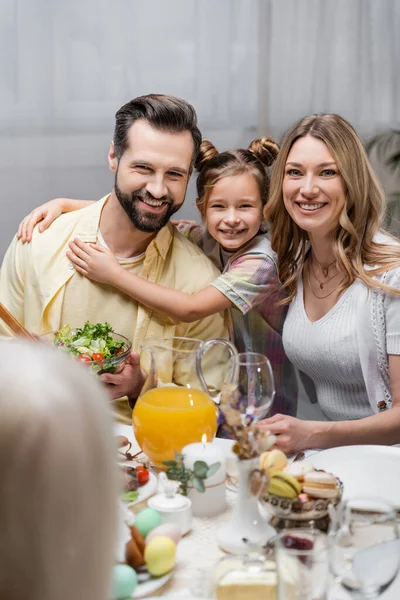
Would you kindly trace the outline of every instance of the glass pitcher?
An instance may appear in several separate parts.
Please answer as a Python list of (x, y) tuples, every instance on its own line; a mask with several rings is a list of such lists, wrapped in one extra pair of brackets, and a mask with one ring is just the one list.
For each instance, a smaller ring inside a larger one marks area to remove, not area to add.
[(211, 441), (216, 433), (217, 423), (217, 405), (222, 385), (227, 381), (229, 369), (229, 358), (237, 354), (235, 347), (225, 339), (215, 338), (204, 341), (197, 339), (174, 337), (147, 340), (141, 347), (141, 365), (148, 373), (148, 378), (136, 403), (132, 417), (135, 437), (142, 450), (155, 465), (162, 466), (163, 461), (173, 459), (176, 452), (180, 452), (184, 446), (192, 442)]

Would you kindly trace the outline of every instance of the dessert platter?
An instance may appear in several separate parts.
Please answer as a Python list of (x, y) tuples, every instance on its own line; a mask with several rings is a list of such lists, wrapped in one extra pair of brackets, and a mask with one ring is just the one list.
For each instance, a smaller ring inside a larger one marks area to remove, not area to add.
[[(309, 460), (289, 463), (285, 453), (275, 449), (264, 453), (260, 457), (260, 469), (268, 476), (269, 480), (266, 490), (262, 495), (262, 501), (273, 517), (293, 521), (289, 526), (303, 525), (307, 522), (318, 520), (328, 517), (330, 505), (336, 506), (342, 497), (343, 487), (342, 481), (335, 475), (322, 469), (315, 468), (315, 464)], [(271, 523), (278, 525), (276, 519)]]
[[(136, 587), (129, 597), (138, 598), (162, 594), (164, 598), (191, 598), (192, 590), (199, 588), (200, 593), (212, 588), (211, 597), (224, 599), (227, 593), (245, 591), (247, 599), (257, 586), (264, 586), (264, 597), (273, 598), (276, 593), (276, 573), (271, 556), (268, 552), (262, 561), (259, 556), (247, 558), (243, 564), (243, 558), (225, 554), (217, 546), (216, 531), (229, 517), (230, 510), (237, 504), (239, 490), (231, 491), (227, 485), (228, 510), (219, 517), (209, 519), (193, 518), (191, 532), (175, 542), (175, 556), (172, 543), (156, 542), (155, 556), (156, 564), (159, 552), (167, 557), (167, 564), (161, 565), (161, 569), (171, 569), (162, 574), (150, 564), (150, 572), (146, 561), (149, 557), (146, 547), (154, 538), (159, 540), (174, 534), (174, 528), (161, 529), (167, 524), (158, 525), (159, 521), (150, 510), (152, 503), (143, 511), (134, 506), (136, 514), (127, 510), (134, 519), (133, 524), (142, 534), (145, 544), (144, 552), (138, 553), (131, 541), (137, 534), (129, 529), (123, 560), (129, 566), (128, 561), (139, 559), (139, 565), (135, 567), (136, 577)], [(259, 470), (266, 474), (267, 487), (259, 496), (261, 505), (274, 521), (283, 521), (288, 528), (299, 528), (300, 543), (305, 543), (300, 529), (309, 526), (310, 521), (318, 522), (329, 519), (327, 506), (337, 504), (342, 496), (347, 494), (347, 481), (343, 481), (345, 474), (345, 461), (342, 452), (341, 461), (325, 460), (322, 452), (304, 460), (289, 463), (284, 454), (270, 449), (259, 456)], [(238, 462), (232, 451), (232, 440), (216, 439), (214, 443), (224, 450), (227, 461)], [(400, 587), (400, 577), (381, 596), (382, 600), (397, 600)], [(352, 466), (351, 477), (356, 477), (361, 470), (368, 474), (369, 467), (360, 456)], [(117, 434), (126, 434), (132, 443), (132, 451), (137, 450), (130, 426), (119, 426)], [(389, 449), (391, 468), (399, 469), (399, 464), (395, 465), (393, 461), (400, 461), (400, 452), (396, 449)], [(342, 600), (343, 592), (336, 585), (328, 595), (329, 600)], [(379, 450), (375, 455), (383, 461), (383, 469), (387, 468)], [(149, 516), (152, 530), (146, 534)], [(293, 547), (293, 535), (286, 540)], [(123, 562), (115, 567), (124, 567)], [(150, 552), (150, 562), (154, 557)]]

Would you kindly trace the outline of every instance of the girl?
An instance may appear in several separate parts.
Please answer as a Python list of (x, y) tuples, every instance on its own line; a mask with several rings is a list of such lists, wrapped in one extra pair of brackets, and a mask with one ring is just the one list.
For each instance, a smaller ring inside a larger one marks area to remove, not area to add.
[(312, 380), (314, 395), (329, 422), (307, 422), (278, 414), (263, 422), (271, 432), (278, 435), (278, 446), (286, 451), (297, 451), (304, 448), (322, 448), (352, 444), (394, 444), (400, 442), (400, 247), (398, 241), (384, 233), (381, 228), (385, 205), (384, 195), (368, 161), (364, 148), (351, 125), (340, 116), (328, 114), (305, 117), (286, 134), (271, 180), (271, 192), (265, 215), (271, 225), (271, 244), (277, 255), (279, 276), (290, 306), (283, 330), (283, 344), (289, 359)]
[[(99, 244), (89, 246), (77, 239), (71, 242), (68, 256), (79, 273), (92, 279), (118, 288), (142, 304), (177, 321), (191, 322), (232, 307), (233, 340), (239, 351), (253, 351), (265, 354), (270, 360), (275, 377), (276, 394), (273, 410), (293, 415), (297, 412), (297, 388), (295, 374), (283, 351), (281, 332), (286, 309), (276, 304), (284, 298), (277, 274), (276, 261), (268, 240), (262, 232), (263, 206), (267, 203), (269, 188), (268, 168), (274, 161), (280, 148), (269, 137), (252, 142), (247, 150), (243, 149), (219, 153), (209, 141), (203, 140), (196, 164), (199, 173), (197, 181), (197, 205), (206, 227), (183, 222), (178, 226), (180, 231), (203, 250), (222, 272), (219, 278), (197, 294), (190, 294), (162, 287), (125, 272), (108, 249)], [(55, 216), (64, 211), (82, 207), (82, 202), (73, 203), (68, 200), (56, 200), (41, 207), (29, 215), (21, 225), (18, 234), (24, 239), (29, 237), (34, 223), (44, 217), (42, 231), (54, 218), (53, 206), (56, 202)]]

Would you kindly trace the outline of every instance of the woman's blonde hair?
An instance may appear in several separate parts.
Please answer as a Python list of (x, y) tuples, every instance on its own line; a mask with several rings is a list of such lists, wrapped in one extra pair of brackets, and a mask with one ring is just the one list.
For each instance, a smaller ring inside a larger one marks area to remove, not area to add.
[(203, 220), (205, 221), (208, 199), (213, 188), (220, 179), (230, 176), (236, 176), (247, 172), (254, 177), (258, 186), (263, 207), (268, 200), (269, 190), (270, 173), (268, 168), (274, 163), (279, 151), (279, 146), (275, 141), (268, 137), (252, 141), (247, 149), (241, 149), (219, 153), (213, 144), (207, 140), (203, 138), (195, 165), (198, 172), (197, 184), (197, 199), (196, 203)]
[[(294, 125), (285, 135), (278, 157), (271, 174), (270, 197), (263, 213), (269, 223), (272, 249), (277, 253), (278, 267), (281, 282), (288, 296), (284, 303), (289, 303), (296, 294), (297, 282), (306, 259), (308, 234), (298, 226), (289, 215), (284, 205), (282, 189), (285, 173), (285, 167), (290, 150), (297, 140), (306, 136), (310, 136), (321, 141), (326, 145), (336, 162), (345, 186), (346, 197), (344, 206), (339, 218), (339, 226), (335, 237), (334, 253), (339, 269), (345, 273), (345, 278), (340, 290), (348, 287), (355, 279), (359, 279), (371, 288), (394, 293), (400, 292), (377, 281), (373, 276), (400, 265), (400, 247), (395, 244), (380, 244), (373, 240), (376, 233), (380, 230), (385, 211), (385, 202), (383, 190), (372, 169), (365, 150), (353, 127), (343, 118), (336, 114), (309, 115)], [(367, 271), (365, 265), (373, 268)]]
[(1, 476), (0, 517), (0, 597), (9, 600), (106, 600), (109, 596), (111, 572), (114, 555), (117, 508), (117, 479), (112, 421), (106, 394), (94, 377), (83, 371), (82, 367), (53, 349), (23, 342), (2, 342), (0, 346), (0, 472)]

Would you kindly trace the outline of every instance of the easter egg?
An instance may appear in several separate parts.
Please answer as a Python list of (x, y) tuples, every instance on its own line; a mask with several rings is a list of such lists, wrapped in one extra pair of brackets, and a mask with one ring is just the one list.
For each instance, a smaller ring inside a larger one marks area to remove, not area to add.
[(156, 537), (163, 536), (170, 538), (176, 544), (179, 542), (182, 536), (181, 529), (176, 525), (171, 523), (171, 524), (166, 523), (159, 526), (151, 530), (145, 539), (145, 543), (147, 544)]
[(135, 525), (144, 538), (146, 537), (150, 531), (161, 524), (161, 517), (157, 511), (151, 508), (147, 507), (138, 512), (135, 517)]
[(134, 569), (125, 564), (118, 564), (113, 567), (112, 580), (111, 600), (125, 600), (132, 597), (138, 581), (137, 575)]
[(163, 536), (153, 538), (146, 546), (144, 556), (144, 557), (147, 568), (150, 574), (154, 576), (160, 576), (169, 572), (173, 567), (175, 563), (176, 545), (169, 537)]

